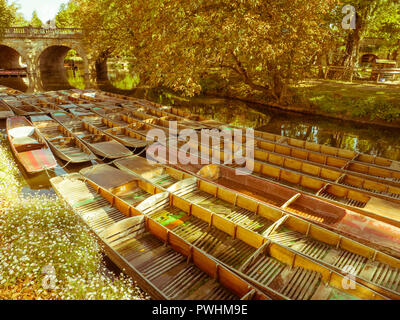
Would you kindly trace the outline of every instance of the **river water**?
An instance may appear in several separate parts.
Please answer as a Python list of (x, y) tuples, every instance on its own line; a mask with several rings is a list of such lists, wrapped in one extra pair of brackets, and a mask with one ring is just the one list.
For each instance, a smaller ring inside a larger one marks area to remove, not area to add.
[[(377, 126), (314, 116), (288, 112), (255, 104), (234, 100), (211, 97), (198, 97), (190, 99), (178, 98), (159, 90), (151, 90), (133, 89), (138, 80), (126, 73), (114, 72), (109, 74), (110, 81), (97, 87), (103, 90), (146, 99), (167, 105), (173, 105), (194, 113), (209, 117), (233, 125), (256, 129), (282, 135), (306, 140), (312, 142), (356, 151), (368, 154), (381, 156), (395, 160), (400, 160), (400, 129)], [(44, 194), (54, 194), (49, 182), (49, 176), (45, 173), (33, 176), (27, 176), (22, 168), (20, 168), (26, 182), (23, 192), (27, 194), (37, 193)], [(54, 176), (71, 172), (76, 172), (89, 164), (73, 165), (63, 168), (64, 164), (61, 160), (59, 166), (49, 175)], [(71, 72), (68, 72), (68, 79), (75, 87), (84, 88), (84, 79), (78, 76), (74, 78)], [(20, 89), (13, 80), (7, 83), (3, 80), (1, 84)], [(4, 130), (5, 126), (4, 121), (0, 126)]]

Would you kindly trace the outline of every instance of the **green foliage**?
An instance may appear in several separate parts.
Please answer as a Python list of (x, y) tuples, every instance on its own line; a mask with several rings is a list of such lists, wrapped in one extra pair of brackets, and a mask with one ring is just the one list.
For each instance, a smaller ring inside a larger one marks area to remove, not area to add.
[(84, 89), (86, 88), (84, 76), (83, 71), (80, 70), (76, 71), (75, 78), (73, 75), (73, 71), (71, 70), (67, 70), (67, 79), (70, 85), (75, 88), (80, 89)]
[(113, 74), (109, 74), (109, 79), (111, 83), (115, 88), (123, 90), (130, 90), (136, 88), (140, 81), (139, 77), (137, 75), (128, 73), (123, 73), (121, 74), (117, 72)]
[(305, 2), (301, 0), (233, 2), (228, 0), (197, 1), (155, 0), (140, 0), (136, 1), (122, 0), (71, 0), (80, 7), (72, 14), (85, 30), (85, 37), (97, 56), (127, 55), (135, 57), (134, 72), (139, 74), (142, 85), (167, 87), (190, 96), (201, 92), (206, 74), (211, 71), (219, 73), (220, 77), (229, 82), (238, 81), (248, 89), (258, 91), (283, 102), (289, 84), (303, 78), (313, 61), (314, 54), (320, 48), (321, 43), (328, 34), (324, 17), (339, 0), (312, 0)]
[(56, 22), (56, 26), (59, 28), (68, 28), (79, 27), (79, 22), (74, 16), (74, 12), (79, 9), (74, 1), (71, 1), (67, 4), (61, 4), (59, 11), (55, 18)]
[[(354, 0), (350, 4), (356, 7), (358, 18), (357, 30), (344, 30), (341, 25), (344, 15), (341, 10), (345, 2), (338, 0), (284, 0), (280, 1), (268, 0), (242, 1), (216, 0), (203, 1), (163, 0), (70, 0), (68, 4), (61, 6), (56, 25), (64, 27), (83, 27), (85, 39), (89, 44), (94, 58), (100, 61), (110, 57), (127, 56), (134, 58), (132, 73), (139, 75), (141, 85), (151, 87), (166, 87), (186, 96), (192, 96), (208, 90), (221, 90), (234, 87), (237, 92), (290, 105), (293, 98), (289, 87), (307, 78), (313, 66), (322, 64), (323, 58), (330, 64), (352, 66), (357, 64), (360, 43), (365, 36), (384, 36), (394, 53), (399, 42), (399, 2), (388, 0)], [(209, 74), (217, 74), (219, 79), (213, 78)]]
[(30, 20), (30, 25), (33, 27), (42, 27), (43, 25), (43, 24), (39, 17), (38, 16), (37, 11), (35, 10), (32, 15), (31, 22)]
[(13, 21), (12, 21), (11, 25), (17, 27), (21, 27), (28, 26), (29, 24), (29, 23), (25, 18), (23, 14), (18, 10), (20, 10), (20, 6), (18, 4), (14, 3), (12, 3), (9, 7), (13, 17)]
[(7, 28), (7, 27), (11, 26), (13, 19), (13, 13), (9, 6), (8, 5), (6, 0), (0, 0), (0, 41), (1, 39), (4, 31), (3, 28)]

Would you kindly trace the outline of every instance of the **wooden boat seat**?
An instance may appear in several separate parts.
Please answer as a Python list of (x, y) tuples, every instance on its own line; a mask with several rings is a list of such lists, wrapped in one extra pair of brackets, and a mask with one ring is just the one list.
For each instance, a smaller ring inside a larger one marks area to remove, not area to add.
[(15, 148), (18, 153), (23, 152), (41, 149), (46, 147), (44, 143), (39, 142), (33, 138), (29, 137), (18, 137), (20, 138), (15, 138), (11, 141), (15, 147)]

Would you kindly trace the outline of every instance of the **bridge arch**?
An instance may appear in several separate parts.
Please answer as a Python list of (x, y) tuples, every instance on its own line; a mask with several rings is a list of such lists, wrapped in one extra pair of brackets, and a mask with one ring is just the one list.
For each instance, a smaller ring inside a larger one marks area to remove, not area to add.
[[(22, 67), (22, 63), (28, 64), (27, 58), (24, 52), (10, 45), (2, 44), (0, 42), (0, 69), (17, 69)], [(13, 78), (0, 79), (0, 84), (9, 85), (22, 91), (26, 91), (28, 87), (29, 82), (19, 77)]]
[(68, 43), (59, 43), (46, 46), (38, 55), (35, 62), (43, 90), (55, 90), (68, 88), (72, 87), (68, 81), (64, 65), (64, 61), (67, 54), (71, 49), (75, 50), (83, 60), (85, 74), (87, 74), (88, 64), (85, 51), (78, 46)]
[(18, 49), (8, 45), (2, 44), (0, 44), (0, 69), (10, 69), (21, 68), (20, 60), (22, 59), (25, 62), (27, 62), (26, 58)]

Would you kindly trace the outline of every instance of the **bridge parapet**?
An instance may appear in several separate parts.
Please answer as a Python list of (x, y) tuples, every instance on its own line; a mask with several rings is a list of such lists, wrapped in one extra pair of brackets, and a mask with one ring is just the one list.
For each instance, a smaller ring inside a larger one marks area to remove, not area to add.
[(5, 29), (4, 36), (6, 38), (39, 38), (62, 39), (78, 39), (82, 37), (82, 29), (76, 28), (48, 28), (26, 27), (11, 27)]

